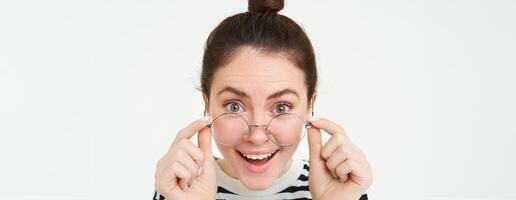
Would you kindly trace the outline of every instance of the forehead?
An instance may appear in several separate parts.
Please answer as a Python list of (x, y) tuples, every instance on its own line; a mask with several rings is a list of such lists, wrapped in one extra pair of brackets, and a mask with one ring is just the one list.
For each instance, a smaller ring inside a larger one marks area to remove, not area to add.
[(269, 53), (265, 54), (252, 48), (244, 48), (236, 52), (228, 63), (220, 68), (215, 72), (212, 84), (212, 90), (211, 94), (216, 94), (218, 91), (227, 86), (235, 87), (251, 94), (251, 96), (256, 95), (266, 95), (286, 88), (290, 88), (297, 91), (302, 96), (306, 96), (306, 87), (304, 83), (304, 75), (301, 69), (300, 69), (284, 55), (280, 53)]

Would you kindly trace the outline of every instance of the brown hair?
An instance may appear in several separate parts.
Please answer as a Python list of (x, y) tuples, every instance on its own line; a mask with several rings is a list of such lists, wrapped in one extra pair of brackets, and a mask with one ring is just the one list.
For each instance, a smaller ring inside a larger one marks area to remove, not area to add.
[(252, 47), (263, 53), (284, 53), (287, 57), (291, 61), (304, 72), (307, 89), (307, 97), (310, 106), (312, 96), (315, 92), (317, 81), (317, 74), (315, 58), (313, 48), (309, 39), (303, 30), (296, 22), (285, 16), (277, 13), (284, 7), (284, 0), (249, 0), (248, 12), (240, 13), (229, 17), (223, 20), (210, 34), (206, 42), (205, 47), (202, 65), (201, 80), (201, 90), (209, 99), (213, 77), (217, 69), (230, 61), (232, 54), (243, 47)]

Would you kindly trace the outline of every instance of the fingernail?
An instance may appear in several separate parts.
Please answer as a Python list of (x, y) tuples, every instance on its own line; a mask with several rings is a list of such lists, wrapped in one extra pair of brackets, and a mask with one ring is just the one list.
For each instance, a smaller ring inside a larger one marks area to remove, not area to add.
[(201, 167), (198, 169), (197, 176), (200, 176), (202, 173), (203, 168)]
[(197, 181), (193, 180), (190, 186), (190, 189), (194, 189), (194, 188), (196, 184), (195, 185), (196, 182)]
[(319, 121), (320, 120), (319, 116), (310, 116), (308, 120), (311, 122), (312, 121)]
[(203, 116), (203, 117), (198, 120), (201, 121), (208, 121), (209, 117), (208, 119), (208, 116)]
[(184, 192), (188, 192), (189, 190), (189, 186), (187, 183), (187, 185), (183, 187), (183, 190)]
[(336, 173), (332, 172), (333, 177), (338, 179), (339, 177)]

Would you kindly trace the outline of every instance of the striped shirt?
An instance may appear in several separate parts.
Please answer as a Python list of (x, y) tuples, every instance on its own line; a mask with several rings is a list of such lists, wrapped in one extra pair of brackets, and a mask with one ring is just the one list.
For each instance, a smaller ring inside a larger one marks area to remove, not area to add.
[[(309, 165), (307, 160), (298, 159), (294, 159), (291, 168), (283, 175), (274, 181), (273, 187), (260, 191), (255, 191), (247, 189), (240, 181), (228, 175), (216, 164), (216, 173), (218, 186), (217, 190), (216, 199), (225, 200), (258, 200), (271, 199), (302, 200), (307, 200), (312, 199), (311, 194), (309, 191), (308, 182), (308, 177)], [(164, 200), (166, 199), (158, 193), (154, 192), (153, 200)], [(360, 200), (367, 200), (367, 194), (363, 194)]]

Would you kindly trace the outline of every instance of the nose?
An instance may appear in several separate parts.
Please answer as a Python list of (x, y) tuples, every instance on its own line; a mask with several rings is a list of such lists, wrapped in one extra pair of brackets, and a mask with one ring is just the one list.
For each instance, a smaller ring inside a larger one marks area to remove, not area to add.
[(267, 135), (267, 130), (266, 132), (267, 125), (250, 125), (249, 128), (250, 128), (249, 133), (247, 140), (257, 145), (259, 145), (267, 142), (269, 139)]

